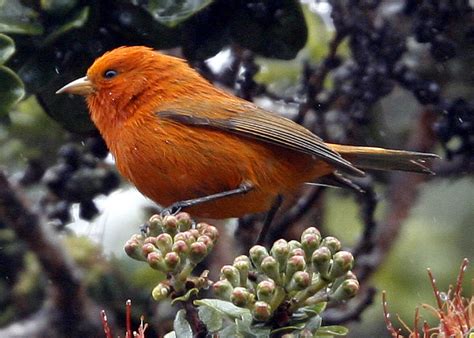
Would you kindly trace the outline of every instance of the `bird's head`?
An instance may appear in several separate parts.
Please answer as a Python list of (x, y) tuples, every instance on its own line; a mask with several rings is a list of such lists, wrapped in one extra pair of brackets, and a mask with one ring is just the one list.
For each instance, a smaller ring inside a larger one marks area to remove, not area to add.
[(112, 125), (117, 125), (138, 113), (143, 114), (150, 113), (161, 104), (178, 96), (189, 81), (187, 77), (191, 77), (193, 82), (195, 75), (183, 60), (162, 54), (144, 46), (132, 46), (128, 47), (120, 47), (106, 53), (97, 59), (87, 71), (86, 76), (77, 79), (59, 89), (57, 93), (66, 93), (86, 96), (92, 119), (100, 131)]

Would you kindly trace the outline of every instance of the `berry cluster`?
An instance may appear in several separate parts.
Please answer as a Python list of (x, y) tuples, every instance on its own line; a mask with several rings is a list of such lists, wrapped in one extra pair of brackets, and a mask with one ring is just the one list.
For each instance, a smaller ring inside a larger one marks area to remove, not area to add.
[[(433, 1), (426, 0), (422, 1), (407, 1), (405, 7), (405, 14), (413, 16), (413, 34), (418, 43), (429, 43), (431, 56), (438, 62), (444, 62), (454, 57), (457, 49), (456, 42), (449, 37), (451, 33), (449, 29), (450, 26), (471, 11), (468, 1)], [(472, 26), (467, 25), (463, 27), (465, 36), (472, 34)]]
[(456, 155), (464, 155), (468, 158), (472, 158), (474, 155), (474, 102), (468, 102), (462, 98), (458, 98), (451, 101), (445, 102), (441, 105), (442, 111), (442, 115), (435, 125), (434, 129), (446, 152), (448, 160), (449, 159)]
[(81, 146), (75, 143), (69, 143), (62, 146), (58, 152), (58, 159), (57, 163), (47, 169), (42, 180), (54, 197), (45, 200), (48, 218), (58, 220), (63, 224), (67, 223), (70, 219), (70, 208), (72, 203), (79, 203), (80, 207), (79, 216), (87, 220), (91, 219), (99, 212), (93, 200), (93, 198), (100, 194), (108, 194), (119, 186), (120, 180), (118, 176), (109, 166), (104, 164), (102, 160), (107, 156), (108, 151), (102, 139), (98, 136), (89, 138), (85, 141), (85, 146)]
[(333, 300), (346, 300), (352, 297), (357, 293), (359, 286), (357, 279), (351, 271), (353, 264), (353, 255), (346, 251), (340, 251), (341, 243), (334, 237), (321, 238), (319, 231), (315, 227), (311, 227), (302, 232), (301, 241), (292, 240), (288, 242), (283, 239), (276, 241), (269, 252), (264, 246), (256, 245), (251, 248), (248, 256), (243, 255), (236, 258), (233, 264), (222, 267), (220, 281), (213, 284), (214, 293), (220, 299), (230, 301), (236, 306), (250, 309), (254, 320), (264, 322), (273, 319), (277, 321), (279, 326), (288, 325), (318, 314), (310, 311), (305, 307), (310, 307)]

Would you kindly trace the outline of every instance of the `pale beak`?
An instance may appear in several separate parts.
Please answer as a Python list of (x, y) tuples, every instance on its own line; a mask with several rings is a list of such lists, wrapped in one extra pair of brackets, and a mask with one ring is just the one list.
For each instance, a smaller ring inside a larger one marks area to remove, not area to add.
[(95, 89), (91, 81), (86, 76), (81, 78), (80, 78), (73, 81), (63, 87), (57, 91), (56, 90), (56, 94), (66, 93), (86, 96), (94, 92)]

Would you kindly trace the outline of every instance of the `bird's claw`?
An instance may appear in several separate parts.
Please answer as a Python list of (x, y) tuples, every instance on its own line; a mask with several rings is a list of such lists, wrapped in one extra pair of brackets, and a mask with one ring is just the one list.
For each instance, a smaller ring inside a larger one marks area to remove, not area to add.
[(141, 225), (140, 224), (139, 229), (141, 234), (145, 237), (147, 237), (149, 232), (149, 229), (150, 227), (148, 223), (145, 223)]
[(170, 207), (163, 208), (160, 214), (162, 217), (169, 216), (173, 216), (179, 213), (182, 209), (182, 207), (176, 203), (169, 206)]

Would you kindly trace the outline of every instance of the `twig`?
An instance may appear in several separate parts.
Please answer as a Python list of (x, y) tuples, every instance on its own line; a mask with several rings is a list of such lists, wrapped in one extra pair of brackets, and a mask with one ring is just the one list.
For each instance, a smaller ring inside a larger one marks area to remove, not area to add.
[(267, 243), (272, 243), (282, 236), (287, 229), (293, 224), (299, 220), (312, 208), (313, 204), (317, 201), (324, 189), (320, 187), (312, 187), (310, 192), (300, 197), (297, 202), (293, 206), (277, 219), (277, 221), (271, 226), (270, 231), (267, 238)]
[(208, 332), (205, 325), (199, 320), (197, 308), (193, 304), (194, 296), (190, 296), (188, 300), (182, 303), (184, 309), (186, 313), (186, 319), (190, 325), (192, 329), (194, 338), (205, 338)]
[(322, 316), (324, 325), (337, 325), (345, 323), (352, 321), (359, 321), (361, 316), (366, 308), (373, 304), (373, 301), (376, 293), (376, 289), (372, 287), (368, 287), (364, 292), (360, 292), (358, 296), (354, 299), (349, 302), (347, 308), (343, 309), (329, 309), (323, 312)]
[(377, 222), (375, 221), (374, 214), (376, 209), (377, 203), (377, 198), (374, 190), (372, 185), (366, 185), (362, 188), (364, 189), (364, 193), (359, 194), (359, 200), (362, 205), (362, 209), (361, 212), (364, 223), (364, 231), (361, 237), (355, 247), (351, 250), (356, 260), (359, 255), (370, 253), (374, 246), (376, 245), (375, 240), (375, 235), (377, 227)]

